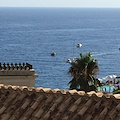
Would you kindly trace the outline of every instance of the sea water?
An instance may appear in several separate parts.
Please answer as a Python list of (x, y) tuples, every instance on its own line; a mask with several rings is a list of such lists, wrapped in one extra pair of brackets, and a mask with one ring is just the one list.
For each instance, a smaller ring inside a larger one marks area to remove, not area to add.
[[(54, 89), (54, 88), (65, 89), (69, 89), (68, 82), (72, 79), (68, 72), (70, 65), (69, 63), (66, 63), (67, 58), (79, 57), (79, 52), (85, 54), (90, 51), (94, 58), (98, 60), (99, 69), (98, 78), (105, 77), (107, 75), (114, 74), (118, 76), (120, 75), (120, 49), (119, 51), (120, 45), (120, 9), (116, 9), (102, 8), (103, 9), (95, 8), (0, 8), (0, 63), (7, 63), (20, 63), (27, 62), (33, 65), (33, 69), (34, 68), (39, 77), (35, 79), (35, 87), (46, 87)], [(78, 44), (82, 44), (82, 47), (78, 48), (75, 46)], [(51, 52), (55, 52), (57, 56), (51, 56)]]

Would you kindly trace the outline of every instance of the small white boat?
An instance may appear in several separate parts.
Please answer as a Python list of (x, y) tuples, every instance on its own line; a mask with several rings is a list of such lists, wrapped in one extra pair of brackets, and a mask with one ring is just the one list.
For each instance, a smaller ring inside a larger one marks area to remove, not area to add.
[(71, 61), (69, 57), (66, 62), (69, 63), (73, 62)]
[(77, 44), (77, 47), (82, 47), (82, 44)]

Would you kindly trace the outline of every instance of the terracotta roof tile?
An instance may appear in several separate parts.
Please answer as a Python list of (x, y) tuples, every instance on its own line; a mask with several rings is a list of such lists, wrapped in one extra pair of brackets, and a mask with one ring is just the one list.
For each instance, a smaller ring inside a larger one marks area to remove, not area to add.
[(92, 102), (92, 99), (89, 99), (85, 104), (82, 109), (79, 110), (78, 114), (79, 116), (83, 116), (87, 110), (87, 108), (88, 110)]
[(116, 107), (117, 110), (120, 111), (120, 102)]
[(81, 101), (81, 98), (78, 98), (78, 100), (76, 100), (74, 104), (73, 103), (73, 107), (72, 105), (69, 111), (73, 113), (74, 112), (77, 110), (79, 105)]
[(0, 84), (0, 120), (119, 120), (120, 118), (120, 94), (112, 95), (106, 95), (100, 92), (97, 93), (93, 91), (91, 92), (85, 93), (84, 91), (68, 90), (53, 89), (40, 87), (38, 88), (22, 86), (16, 86), (6, 85)]
[(7, 108), (4, 106), (0, 108), (0, 114), (2, 114)]

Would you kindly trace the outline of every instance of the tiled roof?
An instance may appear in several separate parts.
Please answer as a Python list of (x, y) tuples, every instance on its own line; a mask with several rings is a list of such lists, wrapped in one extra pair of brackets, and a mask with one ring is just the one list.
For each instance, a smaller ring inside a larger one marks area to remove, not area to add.
[(43, 87), (38, 88), (22, 86), (23, 87), (17, 86), (12, 86), (10, 85), (6, 86), (2, 84), (0, 84), (0, 120), (120, 120), (120, 94), (112, 95), (105, 95), (101, 93), (90, 92), (86, 94), (85, 92), (81, 91), (77, 92), (76, 90), (68, 90), (70, 91), (65, 90), (53, 89), (53, 90), (49, 88), (41, 88)]

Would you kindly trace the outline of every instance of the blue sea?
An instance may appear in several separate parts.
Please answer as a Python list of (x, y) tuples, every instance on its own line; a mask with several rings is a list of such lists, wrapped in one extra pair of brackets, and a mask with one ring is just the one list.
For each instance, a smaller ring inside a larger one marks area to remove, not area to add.
[[(35, 87), (45, 87), (55, 89), (53, 88), (65, 89), (69, 89), (68, 83), (71, 79), (71, 76), (67, 73), (71, 64), (66, 63), (67, 58), (71, 58), (79, 57), (79, 52), (85, 54), (90, 51), (94, 58), (98, 60), (99, 69), (98, 78), (106, 77), (104, 76), (109, 75), (116, 74), (114, 75), (120, 76), (120, 49), (119, 51), (120, 45), (120, 9), (101, 8), (0, 8), (0, 62), (3, 63), (20, 63), (27, 62), (33, 65), (36, 73), (39, 74), (39, 77), (35, 79)], [(76, 45), (80, 43), (82, 44), (82, 48), (77, 48)], [(56, 52), (56, 56), (51, 56), (51, 52)]]

